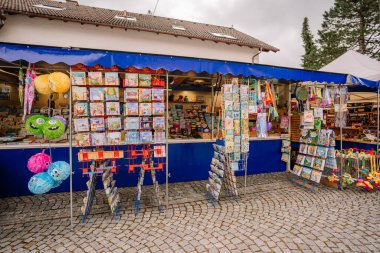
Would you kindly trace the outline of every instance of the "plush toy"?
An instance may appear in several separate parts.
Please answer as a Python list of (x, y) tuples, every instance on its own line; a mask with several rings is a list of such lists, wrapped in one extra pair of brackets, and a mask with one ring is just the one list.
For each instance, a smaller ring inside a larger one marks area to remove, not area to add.
[(52, 93), (52, 91), (49, 84), (49, 75), (47, 74), (43, 75), (41, 75), (36, 77), (34, 81), (35, 87), (35, 88), (39, 94), (48, 95), (51, 93)]
[(65, 126), (65, 132), (67, 129), (67, 125), (68, 127), (67, 120), (61, 116), (54, 116), (53, 118), (60, 120)]
[(50, 87), (53, 92), (62, 93), (63, 93), (67, 92), (70, 88), (70, 80), (69, 76), (63, 73), (59, 72), (53, 72), (48, 76), (49, 84), (50, 82)]
[(28, 118), (25, 123), (25, 127), (28, 133), (32, 134), (33, 135), (39, 135), (43, 134), (42, 129), (43, 125), (45, 124), (48, 119), (48, 118), (42, 115), (35, 115), (28, 117)]
[(342, 186), (345, 187), (346, 187), (354, 183), (355, 181), (354, 177), (353, 179), (352, 176), (348, 173), (344, 173), (341, 179)]
[(64, 134), (65, 130), (65, 125), (59, 120), (55, 118), (49, 118), (48, 120), (43, 126), (42, 130), (45, 138), (48, 139), (55, 139), (60, 137)]
[(42, 152), (34, 155), (28, 159), (27, 166), (30, 171), (34, 173), (39, 173), (44, 171), (49, 168), (49, 167), (51, 164), (51, 157), (43, 152), (45, 152), (45, 150), (42, 150)]
[(52, 189), (55, 184), (54, 180), (53, 179), (49, 174), (45, 172), (42, 172), (35, 175), (29, 180), (28, 185), (28, 189), (34, 194), (42, 194), (46, 193)]
[(47, 172), (55, 181), (61, 181), (65, 180), (69, 177), (70, 173), (70, 166), (67, 162), (63, 161), (58, 161), (51, 164)]

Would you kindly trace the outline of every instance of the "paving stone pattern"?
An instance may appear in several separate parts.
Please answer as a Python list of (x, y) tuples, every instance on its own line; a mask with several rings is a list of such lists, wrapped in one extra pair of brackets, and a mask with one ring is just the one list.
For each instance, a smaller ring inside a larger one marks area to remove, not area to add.
[[(69, 193), (51, 194), (0, 199), (0, 252), (226, 252), (380, 252), (380, 192), (366, 192), (356, 189), (341, 191), (324, 187), (315, 193), (291, 184), (286, 173), (273, 173), (249, 176), (245, 195), (241, 194), (239, 203), (224, 195), (214, 208), (205, 198), (205, 181), (170, 184), (169, 207), (166, 212), (160, 213), (153, 198), (148, 197), (152, 187), (144, 187), (141, 211), (136, 217), (133, 213), (134, 188), (120, 188), (123, 208), (121, 219), (112, 220), (103, 189), (98, 191), (92, 213), (84, 223), (80, 223), (81, 218), (80, 209), (85, 192), (74, 192), (74, 214), (73, 229), (70, 225)], [(242, 186), (243, 179), (239, 177), (240, 193), (244, 193)], [(161, 191), (166, 187), (161, 184)]]

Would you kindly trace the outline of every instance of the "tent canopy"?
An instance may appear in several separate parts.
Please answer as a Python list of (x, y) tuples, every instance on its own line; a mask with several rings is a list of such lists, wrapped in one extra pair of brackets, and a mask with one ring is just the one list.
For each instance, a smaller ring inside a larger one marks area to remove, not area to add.
[(346, 82), (346, 74), (327, 73), (318, 71), (313, 71), (280, 67), (246, 63), (220, 61), (216, 60), (200, 59), (182, 57), (146, 54), (109, 51), (86, 49), (75, 49), (24, 45), (16, 44), (0, 43), (0, 58), (10, 62), (24, 60), (32, 63), (36, 63), (42, 61), (52, 64), (59, 63), (64, 63), (71, 66), (80, 63), (88, 66), (101, 65), (105, 67), (110, 67), (115, 65), (121, 68), (132, 66), (139, 68), (147, 67), (154, 70), (162, 68), (170, 71), (179, 70), (183, 72), (193, 71), (197, 73), (206, 72), (210, 74), (216, 73), (225, 74), (239, 75), (281, 79), (296, 81), (309, 81), (342, 83)]

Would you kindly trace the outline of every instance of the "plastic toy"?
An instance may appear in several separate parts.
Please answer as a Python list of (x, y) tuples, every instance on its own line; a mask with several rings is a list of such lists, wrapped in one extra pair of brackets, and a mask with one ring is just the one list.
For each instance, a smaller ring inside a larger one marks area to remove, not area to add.
[(54, 180), (55, 181), (61, 181), (65, 180), (69, 177), (70, 173), (70, 166), (67, 162), (63, 161), (59, 161), (52, 163), (49, 167), (49, 168), (47, 172)]
[(43, 75), (41, 75), (36, 77), (34, 81), (35, 85), (35, 88), (39, 94), (48, 95), (51, 93), (52, 93), (52, 91), (49, 84), (49, 75), (47, 74)]
[(369, 190), (367, 191), (373, 190), (373, 186), (369, 181), (365, 181), (363, 182), (364, 184), (364, 189)]
[(43, 126), (48, 119), (48, 118), (42, 115), (34, 115), (29, 117), (28, 117), (27, 121), (26, 119), (25, 127), (28, 133), (32, 134), (33, 135), (39, 135), (43, 134), (42, 129)]
[(28, 185), (28, 189), (34, 194), (42, 194), (46, 193), (52, 189), (55, 184), (54, 180), (53, 179), (49, 174), (45, 172), (42, 172), (35, 175), (29, 180)]
[(53, 72), (48, 76), (49, 84), (50, 82), (50, 87), (53, 92), (62, 93), (63, 93), (67, 92), (70, 88), (70, 78), (66, 74), (59, 72)]
[(43, 152), (45, 152), (45, 150), (42, 150), (42, 152), (34, 155), (28, 159), (27, 166), (30, 171), (34, 173), (39, 173), (44, 171), (49, 168), (49, 167), (51, 164), (51, 157)]
[(340, 179), (336, 174), (332, 174), (332, 176), (328, 176), (328, 181), (336, 183), (336, 182), (340, 181)]
[(346, 187), (352, 184), (356, 181), (350, 174), (346, 173), (344, 173), (341, 179), (342, 186), (345, 187)]
[(65, 125), (59, 120), (55, 118), (50, 118), (43, 126), (42, 130), (45, 138), (48, 139), (55, 139), (60, 137), (64, 134), (65, 130)]

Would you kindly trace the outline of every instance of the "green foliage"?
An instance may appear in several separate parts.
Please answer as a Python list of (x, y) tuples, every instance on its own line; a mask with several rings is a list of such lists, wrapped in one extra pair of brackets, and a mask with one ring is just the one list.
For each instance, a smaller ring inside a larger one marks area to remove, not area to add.
[(302, 57), (302, 64), (303, 68), (308, 69), (317, 69), (318, 67), (316, 53), (317, 55), (317, 47), (316, 47), (312, 33), (311, 33), (307, 17), (304, 18), (301, 37), (302, 35), (303, 45), (305, 50), (305, 54)]

